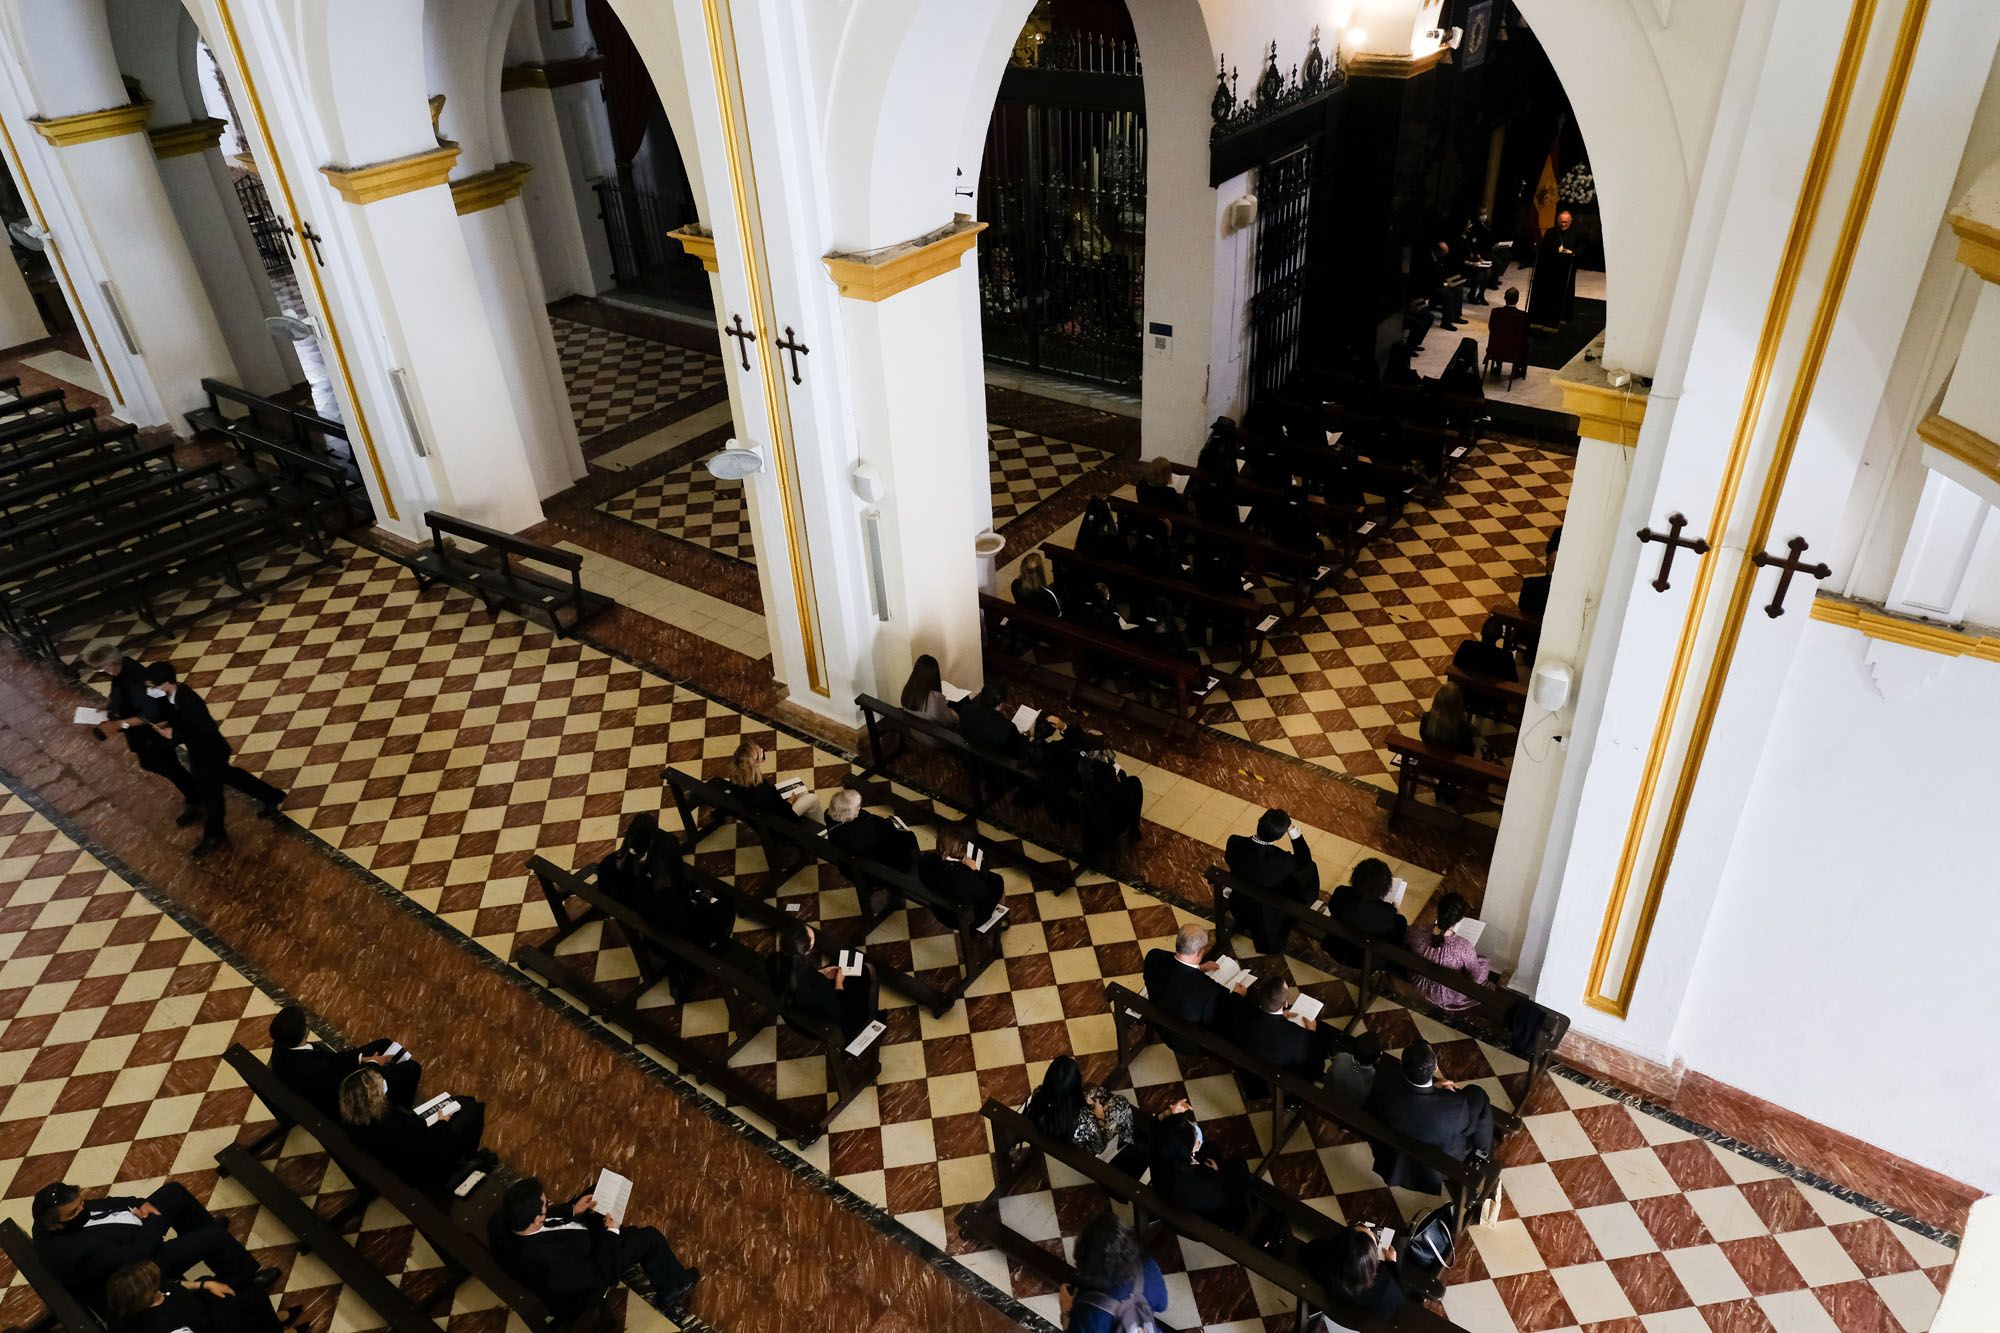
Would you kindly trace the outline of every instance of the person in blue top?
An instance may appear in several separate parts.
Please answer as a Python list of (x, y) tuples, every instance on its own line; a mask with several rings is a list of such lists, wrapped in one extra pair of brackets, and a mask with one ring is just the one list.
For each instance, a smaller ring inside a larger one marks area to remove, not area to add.
[(1152, 1259), (1142, 1255), (1135, 1237), (1113, 1214), (1104, 1213), (1088, 1224), (1076, 1242), (1077, 1279), (1073, 1287), (1064, 1286), (1060, 1294), (1065, 1314), (1065, 1333), (1153, 1333), (1159, 1327), (1155, 1317), (1167, 1309), (1168, 1295), (1160, 1269)]

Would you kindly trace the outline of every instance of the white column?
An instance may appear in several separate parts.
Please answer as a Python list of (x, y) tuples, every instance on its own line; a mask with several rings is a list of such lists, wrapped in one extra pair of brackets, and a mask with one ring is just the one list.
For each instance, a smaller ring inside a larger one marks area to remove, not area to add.
[[(605, 119), (600, 82), (594, 78), (586, 82), (563, 83), (550, 89), (551, 101), (562, 146), (562, 161), (566, 164), (574, 214), (578, 220), (588, 268), (589, 284), (578, 289), (587, 295), (609, 290), (615, 285), (609, 237), (602, 222), (598, 220), (600, 210), (593, 180), (616, 175), (608, 126)], [(551, 185), (561, 178), (552, 170)]]
[(591, 226), (602, 232), (592, 193), (592, 210), (586, 214), (557, 114), (553, 89), (544, 82), (534, 82), (531, 69), (510, 68), (502, 73), (502, 111), (515, 158), (536, 168), (524, 184), (521, 196), (545, 292), (551, 300), (574, 294), (593, 295), (599, 288), (586, 233)]
[(48, 331), (17, 262), (9, 255), (0, 256), (0, 349), (10, 349), (47, 337)]

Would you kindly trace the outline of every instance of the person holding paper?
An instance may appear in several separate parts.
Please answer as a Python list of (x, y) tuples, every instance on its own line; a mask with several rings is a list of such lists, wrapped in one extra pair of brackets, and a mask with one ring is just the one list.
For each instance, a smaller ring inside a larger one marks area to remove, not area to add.
[(1171, 1105), (1153, 1133), (1150, 1184), (1170, 1203), (1202, 1217), (1229, 1231), (1240, 1230), (1249, 1217), (1251, 1175), (1242, 1159), (1222, 1159), (1206, 1149), (1204, 1134), (1187, 1099), (1183, 1098)]
[(993, 684), (987, 683), (978, 693), (952, 705), (957, 717), (958, 728), (967, 741), (976, 747), (1011, 758), (1021, 758), (1026, 752), (1026, 739), (1003, 711), (1001, 696)]
[(625, 1225), (620, 1217), (601, 1212), (592, 1194), (580, 1195), (566, 1204), (550, 1205), (541, 1181), (530, 1176), (510, 1184), (488, 1224), (488, 1247), (511, 1275), (536, 1294), (558, 1320), (569, 1321), (593, 1310), (632, 1267), (639, 1267), (658, 1300), (669, 1306), (682, 1305), (700, 1278), (700, 1269), (683, 1266), (662, 1233), (651, 1227)]
[(105, 1303), (112, 1327), (126, 1333), (307, 1333), (312, 1323), (298, 1306), (289, 1307), (282, 1322), (272, 1308), (269, 1298), (257, 1289), (239, 1290), (218, 1279), (165, 1278), (156, 1262), (141, 1260), (116, 1271), (106, 1284)]
[(123, 656), (108, 645), (93, 649), (86, 657), (87, 666), (109, 681), (105, 706), (106, 724), (118, 730), (141, 769), (165, 779), (180, 793), (184, 804), (175, 822), (183, 828), (200, 821), (204, 812), (199, 791), (189, 771), (176, 754), (175, 747), (149, 725), (165, 715), (148, 696), (145, 669), (136, 659)]
[[(940, 667), (935, 657), (928, 653), (917, 657), (899, 697), (900, 707), (946, 727), (952, 723), (952, 714), (944, 694)], [(911, 737), (912, 743), (930, 748), (935, 743), (921, 737)]]
[(241, 1290), (270, 1288), (282, 1274), (276, 1268), (260, 1268), (240, 1242), (183, 1186), (169, 1180), (146, 1197), (110, 1196), (85, 1202), (78, 1187), (63, 1181), (44, 1185), (31, 1200), (32, 1236), (37, 1253), (59, 1281), (88, 1305), (100, 1309), (107, 1279), (129, 1264), (150, 1259), (172, 1280), (203, 1262), (221, 1280)]
[(905, 872), (916, 871), (920, 848), (915, 834), (892, 819), (864, 810), (862, 794), (851, 788), (843, 788), (834, 795), (828, 805), (826, 816), (827, 838), (835, 846), (848, 853), (866, 858)]
[(274, 1074), (291, 1089), (328, 1115), (337, 1115), (341, 1082), (350, 1074), (364, 1067), (375, 1067), (381, 1072), (390, 1101), (405, 1108), (414, 1105), (423, 1067), (395, 1042), (383, 1037), (361, 1047), (340, 1050), (311, 1040), (304, 1008), (295, 1004), (285, 1006), (272, 1019), (269, 1026), (272, 1048), (269, 1063)]
[(819, 965), (818, 936), (811, 927), (801, 924), (787, 929), (766, 964), (769, 983), (783, 1001), (833, 1022), (850, 1042), (877, 1017), (877, 975), (873, 965), (866, 965), (860, 976), (846, 976), (838, 965)]
[(1156, 456), (1142, 464), (1136, 483), (1136, 497), (1139, 504), (1161, 511), (1179, 513), (1186, 511), (1185, 497), (1173, 486), (1175, 474), (1171, 461), (1163, 456)]
[(1114, 1153), (1113, 1167), (1136, 1176), (1145, 1166), (1144, 1154), (1133, 1149), (1136, 1132), (1136, 1112), (1132, 1103), (1103, 1086), (1084, 1084), (1078, 1062), (1070, 1055), (1055, 1057), (1026, 1107), (1025, 1115), (1044, 1134), (1057, 1141), (1075, 1143), (1100, 1158)]
[[(1314, 902), (1319, 890), (1319, 872), (1304, 836), (1283, 809), (1267, 809), (1260, 818), (1255, 836), (1231, 835), (1225, 846), (1225, 861), (1231, 874), (1268, 893), (1302, 905)], [(1272, 954), (1283, 952), (1292, 931), (1292, 917), (1265, 903), (1246, 901), (1237, 905), (1238, 916), (1249, 928), (1259, 953)]]
[(274, 818), (287, 794), (232, 763), (232, 750), (201, 696), (179, 681), (174, 665), (159, 661), (146, 668), (147, 694), (157, 712), (153, 727), (162, 738), (186, 751), (191, 777), (204, 813), (204, 834), (190, 854), (198, 858), (227, 843), (225, 823), (225, 788), (234, 788), (258, 803), (260, 817)]
[[(1150, 1001), (1168, 1013), (1187, 1022), (1207, 1026), (1213, 1023), (1228, 992), (1211, 979), (1220, 964), (1215, 960), (1203, 961), (1210, 944), (1209, 932), (1201, 926), (1189, 923), (1178, 931), (1172, 950), (1154, 949), (1142, 961), (1145, 992)], [(1168, 1043), (1172, 1047), (1175, 1040), (1169, 1036)]]
[[(1413, 1039), (1402, 1051), (1399, 1063), (1380, 1067), (1365, 1105), (1366, 1110), (1411, 1138), (1461, 1160), (1473, 1152), (1490, 1152), (1493, 1138), (1492, 1104), (1486, 1091), (1477, 1086), (1462, 1087), (1438, 1075), (1436, 1053), (1423, 1039)], [(1387, 1185), (1434, 1193), (1441, 1189), (1442, 1181), (1434, 1171), (1379, 1144), (1374, 1149), (1374, 1168)]]
[[(1345, 1231), (1310, 1241), (1300, 1251), (1301, 1266), (1318, 1278), (1323, 1288), (1346, 1301), (1353, 1312), (1386, 1320), (1392, 1318), (1408, 1298), (1395, 1269), (1396, 1253), (1391, 1241), (1364, 1222), (1355, 1222)], [(1313, 1333), (1339, 1333), (1342, 1327), (1323, 1314), (1310, 1327)]]
[(774, 815), (793, 815), (819, 823), (822, 815), (819, 798), (801, 783), (780, 787), (776, 780), (762, 772), (768, 754), (759, 742), (747, 739), (739, 743), (731, 759), (726, 775), (718, 784), (748, 804), (753, 810)]
[[(1350, 883), (1336, 888), (1329, 897), (1327, 908), (1331, 920), (1362, 935), (1394, 944), (1402, 944), (1408, 933), (1408, 921), (1396, 910), (1403, 892), (1387, 864), (1378, 858), (1369, 857), (1356, 864), (1350, 874)], [(1327, 941), (1328, 950), (1336, 960), (1350, 967), (1360, 967), (1364, 961), (1362, 945), (1334, 937)]]
[[(1491, 963), (1479, 953), (1471, 941), (1456, 933), (1454, 929), (1469, 918), (1469, 906), (1458, 893), (1446, 893), (1439, 899), (1434, 925), (1413, 924), (1406, 935), (1406, 946), (1413, 952), (1433, 963), (1462, 972), (1475, 983), (1484, 984), (1491, 974)], [(1475, 1002), (1459, 992), (1429, 977), (1415, 977), (1413, 983), (1418, 994), (1438, 1008), (1454, 1011), (1470, 1008)]]
[(1004, 896), (1005, 886), (999, 872), (983, 868), (983, 857), (975, 846), (959, 832), (947, 828), (939, 833), (936, 849), (923, 855), (918, 864), (918, 878), (928, 888), (953, 904), (961, 914), (976, 926), (985, 922)]
[(338, 1116), (356, 1144), (413, 1185), (425, 1189), (439, 1189), (473, 1168), (489, 1170), (498, 1163), (494, 1154), (480, 1146), (484, 1122), (484, 1105), (471, 1097), (452, 1097), (427, 1114), (390, 1102), (384, 1072), (370, 1064), (349, 1074), (340, 1085)]
[[(1327, 1058), (1324, 1044), (1318, 1037), (1316, 1020), (1308, 1017), (1295, 1021), (1290, 1006), (1295, 993), (1281, 976), (1271, 975), (1259, 978), (1245, 991), (1232, 993), (1219, 1025), (1224, 1035), (1249, 1056), (1312, 1081), (1318, 1079)], [(1263, 1080), (1239, 1074), (1247, 1095), (1255, 1099), (1269, 1094)]]

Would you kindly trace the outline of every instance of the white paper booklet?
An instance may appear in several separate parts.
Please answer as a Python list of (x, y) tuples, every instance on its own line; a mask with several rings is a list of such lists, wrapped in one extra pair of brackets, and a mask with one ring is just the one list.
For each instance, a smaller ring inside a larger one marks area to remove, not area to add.
[(592, 1191), (596, 1211), (601, 1215), (624, 1220), (630, 1202), (632, 1183), (629, 1179), (607, 1168), (602, 1168)]
[(1034, 724), (1041, 716), (1041, 711), (1027, 705), (1020, 705), (1012, 716), (1012, 724), (1023, 736), (1031, 735)]
[(863, 1053), (886, 1029), (886, 1024), (879, 1020), (873, 1020), (844, 1049), (848, 1055), (857, 1056)]
[(1468, 918), (1460, 920), (1451, 931), (1468, 942), (1476, 946), (1483, 933), (1486, 923), (1479, 919)]
[(1170, 484), (1177, 493), (1184, 493), (1189, 479), (1187, 474), (1175, 474), (1171, 479)]
[(989, 917), (978, 929), (979, 934), (989, 932), (1008, 915), (1009, 909), (1005, 903), (996, 906)]
[(855, 950), (841, 950), (838, 956), (838, 965), (843, 977), (853, 977), (861, 975), (864, 969), (865, 959), (861, 951)]
[(1302, 1026), (1307, 1022), (1316, 1021), (1324, 1007), (1322, 1001), (1302, 992), (1294, 1001), (1291, 1007), (1292, 1020)]
[(105, 710), (80, 706), (74, 711), (73, 722), (78, 725), (95, 726), (102, 724), (108, 720), (108, 714)]
[(1390, 905), (1401, 908), (1409, 884), (1404, 878), (1393, 878), (1390, 892), (1385, 899)]
[(970, 696), (971, 691), (957, 686), (949, 682), (941, 681), (940, 688), (947, 701), (955, 703)]

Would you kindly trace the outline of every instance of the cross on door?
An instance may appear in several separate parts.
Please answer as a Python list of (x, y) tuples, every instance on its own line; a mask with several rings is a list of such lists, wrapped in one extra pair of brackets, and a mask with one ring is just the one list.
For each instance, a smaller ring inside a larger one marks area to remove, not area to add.
[(1764, 608), (1768, 617), (1775, 618), (1784, 614), (1784, 601), (1795, 573), (1811, 574), (1815, 580), (1823, 580), (1831, 576), (1832, 570), (1823, 562), (1808, 565), (1800, 558), (1810, 543), (1801, 537), (1795, 536), (1787, 542), (1789, 555), (1780, 558), (1761, 551), (1752, 557), (1752, 564), (1758, 567), (1778, 567), (1782, 572), (1771, 603)]
[(809, 348), (801, 342), (796, 341), (796, 335), (791, 325), (784, 328), (785, 338), (774, 343), (774, 347), (790, 354), (792, 382), (796, 385), (802, 383), (798, 368), (798, 356), (809, 355)]
[(725, 336), (739, 339), (739, 352), (741, 359), (741, 367), (745, 372), (751, 368), (747, 353), (748, 345), (757, 340), (757, 333), (745, 327), (740, 314), (732, 315), (732, 326), (725, 327), (722, 331)]
[(1669, 533), (1654, 533), (1649, 527), (1640, 529), (1637, 534), (1642, 543), (1659, 542), (1666, 544), (1658, 573), (1651, 585), (1657, 592), (1665, 592), (1670, 588), (1669, 577), (1673, 557), (1679, 549), (1689, 549), (1698, 556), (1706, 554), (1710, 548), (1705, 539), (1683, 539), (1680, 534), (1689, 521), (1682, 513), (1674, 512), (1668, 516)]
[(302, 239), (312, 244), (315, 259), (319, 267), (325, 267), (325, 262), (321, 246), (324, 239), (314, 228), (310, 222), (302, 220), (300, 224), (299, 234)]

